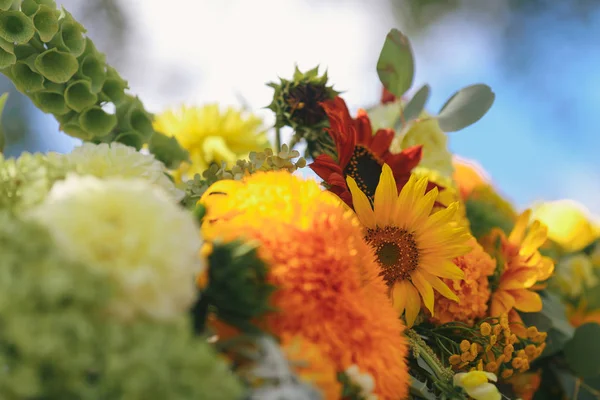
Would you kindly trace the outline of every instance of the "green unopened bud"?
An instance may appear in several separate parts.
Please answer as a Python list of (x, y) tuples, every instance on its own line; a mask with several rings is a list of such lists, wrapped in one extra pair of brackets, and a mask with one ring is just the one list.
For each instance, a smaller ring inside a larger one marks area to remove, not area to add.
[(322, 102), (335, 98), (339, 93), (327, 85), (327, 71), (322, 76), (318, 76), (318, 67), (303, 73), (296, 67), (294, 75), (292, 80), (280, 79), (280, 84), (272, 83), (268, 85), (275, 90), (272, 103), (267, 107), (276, 113), (276, 122), (275, 126), (279, 128), (289, 126), (295, 130), (293, 141), (294, 144), (303, 139), (307, 141), (307, 155), (314, 157), (321, 147), (317, 144), (322, 141), (328, 141), (328, 135), (324, 130), (328, 125), (328, 119), (325, 111), (321, 105)]

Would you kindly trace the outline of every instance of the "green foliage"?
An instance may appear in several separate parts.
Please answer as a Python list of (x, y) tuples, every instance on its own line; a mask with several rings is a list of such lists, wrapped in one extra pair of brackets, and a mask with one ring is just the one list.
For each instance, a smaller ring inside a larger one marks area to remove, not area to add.
[(541, 312), (531, 313), (520, 313), (521, 316), (526, 326), (535, 326), (540, 332), (547, 332), (548, 336), (546, 343), (547, 345), (540, 359), (546, 357), (552, 356), (562, 351), (565, 345), (573, 336), (575, 330), (568, 320), (565, 306), (557, 296), (547, 291), (540, 292), (543, 306)]
[(414, 76), (415, 66), (412, 49), (408, 38), (396, 29), (392, 29), (387, 36), (380, 54), (377, 64), (377, 71), (380, 81), (387, 90), (399, 98), (403, 96), (405, 92), (411, 88), (414, 80)]
[(482, 118), (492, 106), (495, 100), (495, 96), (490, 87), (484, 84), (475, 84), (466, 87), (458, 91), (451, 96), (442, 107), (437, 117), (441, 129), (446, 132), (454, 132), (465, 128), (473, 124)]
[(220, 180), (231, 179), (240, 180), (245, 176), (260, 171), (286, 170), (292, 173), (298, 169), (306, 166), (306, 160), (301, 157), (296, 161), (292, 160), (299, 157), (300, 153), (295, 150), (290, 150), (286, 144), (282, 144), (282, 150), (275, 155), (271, 149), (266, 149), (262, 152), (251, 152), (249, 155), (249, 160), (238, 160), (234, 166), (230, 169), (226, 169), (226, 164), (222, 163), (221, 168), (214, 162), (203, 174), (201, 178), (197, 173), (192, 180), (186, 182), (186, 195), (183, 201), (187, 208), (194, 208), (197, 202), (208, 188), (214, 183)]
[(479, 240), (488, 234), (494, 228), (500, 228), (505, 234), (509, 234), (513, 227), (516, 219), (516, 214), (510, 203), (503, 199), (490, 187), (476, 188), (465, 202), (466, 214), (469, 221), (471, 230), (474, 236)]
[(296, 67), (292, 81), (281, 78), (279, 83), (269, 83), (268, 86), (274, 89), (273, 99), (268, 108), (272, 110), (276, 116), (275, 128), (281, 128), (287, 126), (294, 129), (294, 135), (292, 140), (291, 147), (302, 140), (307, 141), (307, 148), (305, 156), (314, 158), (319, 154), (331, 152), (334, 148), (331, 138), (324, 129), (328, 127), (329, 122), (321, 103), (334, 98), (339, 94), (332, 86), (327, 86), (328, 79), (327, 72), (319, 77), (318, 66), (304, 73)]
[(7, 400), (30, 399), (186, 399), (240, 399), (241, 387), (228, 368), (204, 339), (192, 336), (188, 321), (184, 316), (179, 320), (164, 323), (141, 319), (120, 321), (105, 311), (113, 291), (108, 280), (79, 263), (67, 259), (57, 250), (47, 232), (36, 225), (15, 219), (11, 214), (0, 211), (0, 326), (0, 361), (4, 367), (0, 379), (0, 397)]
[(600, 336), (600, 324), (594, 323), (587, 323), (577, 328), (573, 337), (570, 341), (566, 343), (564, 350), (565, 358), (571, 369), (581, 378), (588, 378), (600, 375), (600, 363), (597, 361), (600, 360), (600, 346), (598, 346), (598, 339)]
[(173, 138), (166, 138), (153, 130), (152, 115), (146, 111), (139, 99), (126, 93), (129, 85), (114, 69), (107, 65), (105, 55), (98, 51), (91, 40), (86, 35), (86, 29), (65, 10), (58, 10), (55, 2), (51, 0), (24, 0), (19, 10), (6, 10), (0, 2), (0, 69), (15, 85), (17, 89), (25, 94), (44, 112), (53, 114), (58, 120), (61, 130), (71, 136), (96, 143), (117, 141), (134, 147), (139, 150), (144, 144), (151, 143), (150, 150), (166, 165), (175, 169), (182, 160), (187, 160), (188, 154)]
[[(259, 333), (261, 329), (256, 326), (257, 319), (274, 310), (269, 304), (270, 296), (276, 288), (267, 282), (267, 266), (258, 256), (256, 246), (238, 241), (226, 243), (214, 242), (212, 251), (208, 259), (209, 267), (208, 285), (201, 294), (201, 301), (215, 310), (219, 319), (247, 333)], [(198, 310), (201, 314), (204, 310)]]
[(402, 120), (402, 125), (405, 125), (409, 122), (419, 117), (423, 111), (428, 100), (431, 92), (430, 87), (427, 83), (418, 90), (412, 98), (408, 101), (404, 107), (403, 111)]

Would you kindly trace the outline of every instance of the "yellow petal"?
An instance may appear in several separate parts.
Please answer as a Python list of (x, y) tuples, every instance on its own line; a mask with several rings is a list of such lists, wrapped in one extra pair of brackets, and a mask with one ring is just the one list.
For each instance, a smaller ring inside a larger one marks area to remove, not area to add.
[(447, 278), (455, 280), (459, 279), (460, 280), (464, 279), (464, 272), (457, 266), (452, 262), (447, 260), (445, 260), (438, 263), (440, 264), (432, 265), (428, 263), (423, 263), (419, 266), (427, 272), (435, 276), (443, 278)]
[(421, 307), (421, 300), (418, 292), (416, 288), (410, 283), (406, 281), (402, 281), (407, 295), (406, 298), (406, 307), (405, 316), (407, 325), (409, 328), (413, 326), (416, 319), (420, 311)]
[(546, 241), (547, 237), (547, 228), (538, 221), (536, 220), (532, 225), (529, 231), (522, 242), (521, 247), (519, 254), (526, 257), (532, 254), (537, 251), (539, 247), (543, 245)]
[(529, 209), (521, 214), (518, 218), (513, 229), (508, 238), (508, 241), (514, 244), (518, 244), (521, 243), (524, 237), (526, 229), (529, 224), (531, 214), (531, 210)]
[(437, 291), (442, 295), (447, 298), (454, 301), (459, 302), (459, 298), (442, 280), (435, 276), (424, 271), (422, 271), (424, 278), (429, 282), (433, 289)]
[(399, 316), (401, 316), (405, 310), (407, 293), (403, 283), (405, 281), (401, 281), (395, 283), (392, 289), (392, 303), (394, 308), (398, 313)]
[(417, 289), (420, 294), (424, 304), (430, 312), (433, 317), (434, 313), (434, 294), (433, 289), (429, 283), (418, 270), (414, 270), (411, 275), (411, 279), (414, 285)]
[(222, 136), (211, 136), (206, 138), (203, 142), (202, 148), (203, 152), (203, 156), (205, 160), (213, 160), (220, 163), (220, 162), (224, 161), (229, 164), (235, 163), (237, 159), (236, 154), (230, 150), (225, 140)]
[(359, 219), (364, 226), (370, 229), (375, 228), (375, 215), (371, 207), (370, 202), (368, 198), (358, 187), (355, 181), (352, 177), (348, 176), (346, 180), (351, 193), (354, 207), (356, 213)]
[(515, 300), (514, 308), (520, 311), (525, 312), (537, 312), (541, 311), (543, 306), (541, 298), (538, 293), (528, 290), (515, 290), (509, 292)]
[(392, 220), (392, 216), (398, 193), (395, 180), (391, 168), (386, 164), (384, 164), (381, 171), (380, 179), (375, 192), (374, 199), (374, 205), (375, 217), (377, 225), (381, 227), (384, 227), (391, 224)]
[(435, 202), (438, 197), (438, 188), (434, 188), (428, 192), (424, 197), (417, 201), (413, 209), (412, 216), (413, 217), (411, 221), (407, 221), (407, 224), (411, 226), (422, 226), (426, 222), (430, 215), (432, 209)]

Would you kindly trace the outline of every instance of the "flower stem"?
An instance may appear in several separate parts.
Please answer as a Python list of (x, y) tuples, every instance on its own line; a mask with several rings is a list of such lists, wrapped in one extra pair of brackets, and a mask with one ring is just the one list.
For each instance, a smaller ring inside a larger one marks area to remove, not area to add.
[(275, 145), (276, 149), (274, 149), (278, 152), (281, 151), (281, 133), (280, 128), (276, 128), (275, 137)]

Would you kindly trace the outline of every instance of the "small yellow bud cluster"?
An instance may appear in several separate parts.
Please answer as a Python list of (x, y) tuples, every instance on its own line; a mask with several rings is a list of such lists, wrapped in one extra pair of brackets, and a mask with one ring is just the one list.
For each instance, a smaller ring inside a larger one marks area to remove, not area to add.
[(545, 341), (547, 336), (546, 332), (539, 332), (535, 326), (527, 327), (527, 337), (519, 337), (511, 331), (507, 316), (503, 315), (499, 318), (491, 319), (481, 322), (473, 327), (471, 340), (463, 339), (458, 346), (459, 352), (450, 356), (448, 361), (455, 371), (485, 371), (499, 375), (503, 379), (507, 379), (516, 373), (521, 373), (528, 370), (532, 361), (541, 355), (546, 345)]

